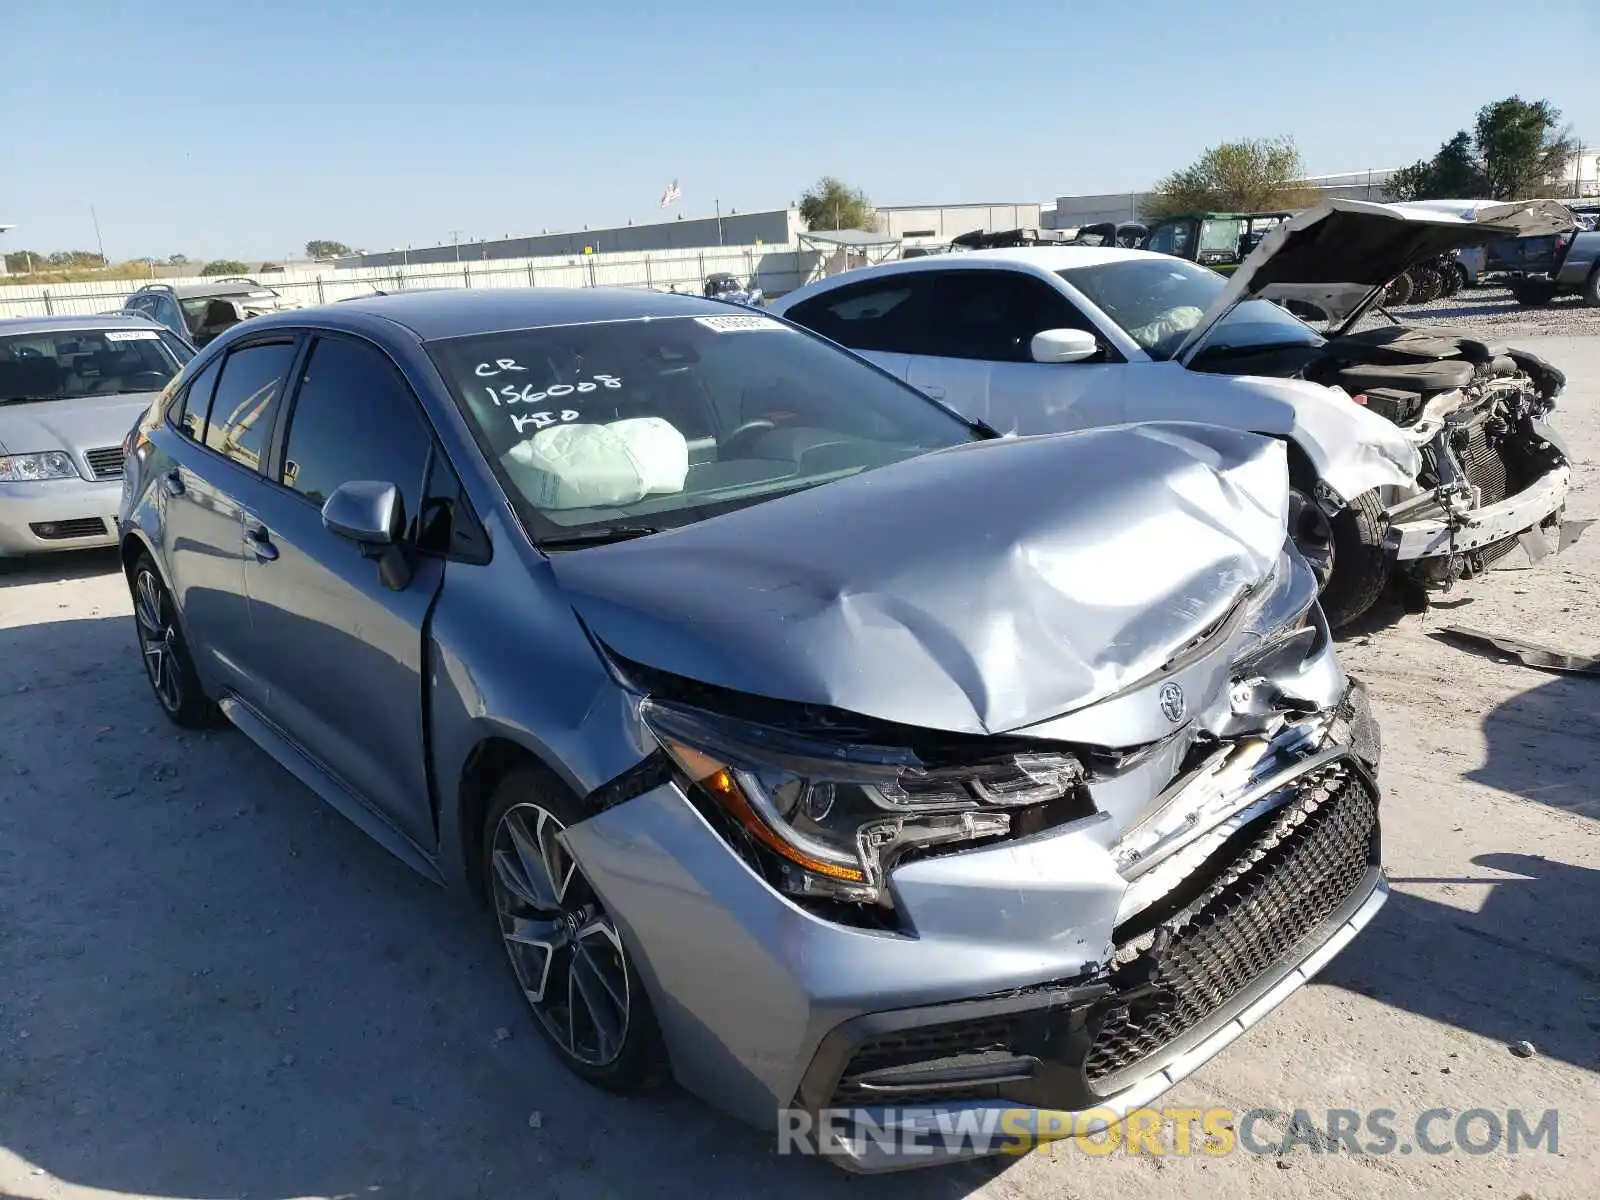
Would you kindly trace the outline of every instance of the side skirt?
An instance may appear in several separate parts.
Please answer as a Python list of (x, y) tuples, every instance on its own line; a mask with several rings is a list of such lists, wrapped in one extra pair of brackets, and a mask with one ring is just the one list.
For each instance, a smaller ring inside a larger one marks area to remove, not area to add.
[(229, 721), (294, 777), (402, 862), (432, 882), (444, 887), (446, 882), (434, 858), (377, 812), (273, 724), (239, 697), (231, 693), (222, 695), (218, 702)]

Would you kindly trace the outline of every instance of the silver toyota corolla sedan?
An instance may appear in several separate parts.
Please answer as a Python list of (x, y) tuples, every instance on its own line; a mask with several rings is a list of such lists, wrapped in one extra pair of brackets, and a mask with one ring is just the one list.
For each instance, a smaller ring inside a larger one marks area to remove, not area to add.
[[(401, 294), (252, 319), (203, 350), (132, 432), (120, 527), (140, 650), (159, 704), (184, 727), (225, 717), (315, 792), (427, 878), (476, 890), (494, 917), (515, 979), (557, 1058), (593, 1084), (631, 1091), (667, 1074), (738, 1117), (772, 1130), (819, 1129), (815, 1148), (869, 1172), (997, 1150), (1001, 1110), (1120, 1113), (1149, 1102), (1268, 1014), (1358, 932), (1382, 903), (1375, 734), (1362, 691), (1340, 672), (1309, 569), (1284, 542), (1289, 487), (1281, 442), (1201, 425), (1153, 424), (1038, 438), (997, 438), (867, 363), (781, 320), (711, 300), (638, 291), (537, 289)], [(930, 1128), (992, 1130), (927, 1153)]]
[(194, 354), (187, 344), (152, 321), (114, 316), (0, 319), (0, 560), (47, 552), (117, 544), (114, 521), (121, 495), (123, 440), (130, 426)]

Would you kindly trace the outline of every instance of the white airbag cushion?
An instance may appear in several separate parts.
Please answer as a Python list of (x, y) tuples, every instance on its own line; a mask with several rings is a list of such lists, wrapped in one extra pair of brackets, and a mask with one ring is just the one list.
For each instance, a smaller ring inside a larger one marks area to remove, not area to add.
[(645, 487), (649, 493), (677, 493), (683, 490), (689, 466), (689, 451), (687, 439), (676, 427), (663, 418), (651, 416), (613, 421), (605, 427), (623, 439), (640, 466)]
[(507, 468), (536, 508), (561, 509), (622, 506), (634, 503), (653, 492), (681, 492), (688, 467), (688, 444), (674, 426), (658, 417), (625, 420), (605, 425), (573, 423), (549, 427), (511, 448), (504, 457)]

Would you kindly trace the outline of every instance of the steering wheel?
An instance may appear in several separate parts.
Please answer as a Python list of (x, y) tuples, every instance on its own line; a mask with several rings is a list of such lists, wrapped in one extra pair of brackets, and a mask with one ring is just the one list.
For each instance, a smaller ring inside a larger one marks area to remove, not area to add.
[(742, 457), (739, 453), (734, 453), (735, 449), (741, 450), (745, 449), (743, 443), (752, 440), (756, 435), (776, 428), (775, 422), (767, 419), (753, 419), (742, 423), (718, 441), (719, 457), (732, 458)]

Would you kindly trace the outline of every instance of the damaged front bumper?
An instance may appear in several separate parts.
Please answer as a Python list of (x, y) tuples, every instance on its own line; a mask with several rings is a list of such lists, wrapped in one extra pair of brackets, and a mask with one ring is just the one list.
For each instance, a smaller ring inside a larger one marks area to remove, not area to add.
[[(633, 949), (680, 1083), (753, 1125), (778, 1128), (781, 1110), (850, 1111), (901, 1133), (865, 1144), (844, 1136), (820, 1148), (851, 1170), (885, 1171), (1001, 1151), (1004, 1146), (951, 1142), (930, 1153), (924, 1126), (999, 1106), (1060, 1113), (1109, 1108), (1114, 1115), (1150, 1101), (1230, 1043), (1301, 985), (1368, 921), (1383, 901), (1375, 737), (1360, 685), (1352, 685), (1339, 708), (1308, 720), (1326, 736), (1299, 740), (1292, 729), (1253, 749), (1244, 779), (1198, 803), (1182, 785), (1154, 797), (1149, 816), (1120, 830), (1104, 811), (1030, 837), (906, 864), (891, 873), (902, 928), (874, 929), (834, 923), (777, 892), (732, 850), (674, 781), (569, 827), (565, 839)], [(1147, 764), (1151, 779), (1173, 777), (1159, 754)]]
[[(1564, 508), (1570, 484), (1570, 468), (1564, 465), (1549, 471), (1528, 488), (1499, 502), (1475, 507), (1463, 506), (1456, 512), (1431, 494), (1398, 504), (1389, 510), (1390, 524), (1386, 542), (1400, 564), (1474, 554), (1548, 525)], [(1464, 572), (1457, 570), (1450, 577), (1458, 577)]]
[(1512, 423), (1489, 421), (1481, 414), (1463, 413), (1459, 424), (1447, 416), (1445, 426), (1431, 441), (1427, 451), (1438, 486), (1388, 507), (1386, 544), (1398, 565), (1422, 585), (1444, 585), (1477, 574), (1521, 543), (1534, 561), (1559, 548), (1559, 525), (1570, 485), (1570, 457), (1558, 434), (1541, 419), (1529, 418)]

